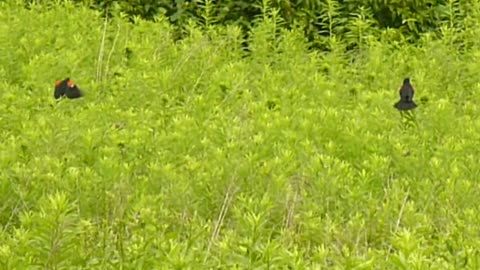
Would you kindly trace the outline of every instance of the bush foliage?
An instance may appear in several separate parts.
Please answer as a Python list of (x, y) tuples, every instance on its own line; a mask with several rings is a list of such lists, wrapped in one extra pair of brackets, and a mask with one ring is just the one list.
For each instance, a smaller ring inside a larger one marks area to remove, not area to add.
[[(461, 28), (468, 27), (468, 18), (473, 14), (478, 13), (478, 0), (389, 0), (315, 0), (309, 1), (299, 0), (161, 0), (73, 0), (77, 2), (85, 3), (98, 10), (104, 11), (113, 8), (117, 8), (131, 18), (137, 17), (152, 20), (159, 15), (166, 15), (172, 23), (178, 27), (182, 27), (190, 20), (205, 24), (233, 24), (248, 29), (257, 17), (262, 17), (265, 5), (276, 9), (279, 17), (285, 22), (283, 26), (289, 29), (300, 26), (310, 40), (315, 41), (319, 38), (333, 35), (344, 38), (355, 44), (359, 31), (366, 35), (388, 30), (413, 42), (423, 33), (436, 32), (445, 26)], [(47, 4), (52, 1), (38, 0), (23, 0), (27, 3), (38, 3)], [(324, 48), (321, 43), (314, 45)]]
[[(132, 25), (117, 9), (106, 22), (102, 12), (68, 2), (23, 7), (23, 1), (0, 1), (0, 30), (0, 264), (3, 269), (458, 269), (480, 269), (480, 236), (477, 198), (480, 194), (478, 161), (479, 151), (480, 36), (480, 15), (472, 13), (463, 19), (471, 27), (445, 23), (437, 29), (439, 40), (427, 32), (413, 45), (406, 39), (391, 38), (389, 30), (379, 33), (352, 32), (359, 50), (346, 53), (349, 41), (331, 34), (324, 38), (330, 52), (312, 51), (302, 27), (281, 28), (288, 21), (274, 5), (265, 5), (249, 32), (248, 57), (243, 48), (245, 40), (240, 25), (204, 24), (214, 18), (205, 13), (203, 22), (190, 21), (183, 26), (184, 38), (177, 41), (175, 26), (163, 15), (152, 21), (136, 18)], [(419, 106), (410, 116), (400, 115), (393, 107), (400, 82), (406, 76), (412, 77)], [(87, 94), (82, 100), (54, 100), (53, 82), (70, 76)]]

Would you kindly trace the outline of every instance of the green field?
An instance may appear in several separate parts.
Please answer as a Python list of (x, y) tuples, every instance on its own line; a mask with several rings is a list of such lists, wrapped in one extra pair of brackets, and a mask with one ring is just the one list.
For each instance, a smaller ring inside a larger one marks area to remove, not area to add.
[[(118, 14), (106, 23), (100, 13), (74, 5), (24, 8), (13, 1), (0, 2), (0, 269), (480, 269), (480, 163), (480, 18), (470, 18), (472, 27), (462, 31), (446, 25), (439, 40), (426, 34), (414, 44), (399, 40), (359, 35), (360, 47), (347, 53), (340, 39), (328, 37), (329, 52), (311, 51), (300, 29), (280, 30), (273, 11), (257, 22), (250, 35), (248, 56), (242, 47), (243, 36), (236, 26), (186, 26), (185, 39), (177, 40), (174, 29), (166, 19), (129, 23)], [(392, 106), (398, 99), (398, 90), (405, 76), (412, 78), (418, 108), (408, 115), (402, 115)], [(82, 100), (53, 99), (53, 82), (69, 77), (87, 94)]]

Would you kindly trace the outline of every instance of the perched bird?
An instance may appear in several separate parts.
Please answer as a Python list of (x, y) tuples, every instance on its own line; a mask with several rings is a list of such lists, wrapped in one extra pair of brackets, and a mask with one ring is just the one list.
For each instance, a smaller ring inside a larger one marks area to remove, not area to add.
[(75, 84), (68, 78), (64, 79), (66, 80), (58, 80), (55, 82), (55, 86), (54, 95), (55, 99), (58, 99), (64, 95), (71, 99), (78, 98), (82, 97), (83, 95), (82, 91), (78, 88), (76, 84)]
[(405, 78), (403, 82), (403, 84), (399, 91), (400, 99), (397, 103), (393, 104), (395, 105), (393, 106), (399, 110), (404, 111), (414, 109), (418, 106), (417, 105), (413, 100), (414, 93), (414, 89), (410, 82), (410, 78)]

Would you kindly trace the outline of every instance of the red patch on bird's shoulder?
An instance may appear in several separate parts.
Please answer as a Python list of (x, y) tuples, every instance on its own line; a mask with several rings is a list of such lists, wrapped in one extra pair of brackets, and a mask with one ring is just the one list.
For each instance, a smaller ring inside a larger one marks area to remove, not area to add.
[(59, 86), (62, 81), (61, 80), (57, 80), (55, 83), (55, 87)]
[(76, 86), (75, 85), (73, 81), (69, 80), (67, 82), (68, 87), (72, 88)]

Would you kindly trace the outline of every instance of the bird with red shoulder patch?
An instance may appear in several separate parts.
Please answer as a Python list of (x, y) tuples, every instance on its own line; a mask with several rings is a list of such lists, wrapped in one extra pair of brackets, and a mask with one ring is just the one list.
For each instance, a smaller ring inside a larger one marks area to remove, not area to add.
[(62, 97), (62, 96), (66, 96), (67, 98), (72, 99), (83, 97), (84, 95), (82, 91), (70, 78), (67, 78), (63, 80), (57, 80), (54, 85), (55, 87), (54, 91), (54, 95), (55, 99), (58, 99)]

